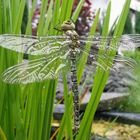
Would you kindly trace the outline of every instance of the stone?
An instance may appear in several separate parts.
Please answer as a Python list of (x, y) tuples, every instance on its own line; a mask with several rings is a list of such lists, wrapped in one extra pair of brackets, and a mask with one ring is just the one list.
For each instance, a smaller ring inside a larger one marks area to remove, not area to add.
[[(120, 104), (120, 102), (126, 98), (129, 94), (115, 93), (103, 93), (103, 95), (101, 97), (100, 102), (98, 107), (98, 111), (102, 111), (109, 110), (114, 108)], [(62, 116), (65, 110), (64, 104), (56, 104), (54, 108), (54, 118), (57, 119), (61, 119)], [(88, 103), (91, 95), (89, 94), (91, 93), (87, 94), (86, 94), (82, 100), (81, 102), (81, 106), (80, 107), (81, 111), (84, 111), (86, 107), (86, 106)]]

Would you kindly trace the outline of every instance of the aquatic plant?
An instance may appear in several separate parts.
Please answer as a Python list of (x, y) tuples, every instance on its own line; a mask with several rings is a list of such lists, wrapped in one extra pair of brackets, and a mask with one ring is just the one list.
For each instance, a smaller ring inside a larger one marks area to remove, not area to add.
[[(38, 83), (30, 84), (26, 86), (22, 85), (11, 85), (3, 83), (1, 78), (0, 85), (1, 92), (0, 95), (0, 125), (8, 140), (18, 139), (23, 140), (27, 139), (42, 140), (46, 140), (50, 138), (50, 134), (53, 111), (53, 107), (55, 95), (57, 80), (49, 80), (42, 83)], [(58, 0), (53, 5), (53, 0), (50, 1), (49, 7), (47, 11), (47, 17), (45, 17), (47, 6), (48, 8), (48, 0), (42, 0), (41, 13), (37, 30), (37, 36), (52, 34), (52, 35), (57, 34), (57, 31), (53, 29), (58, 23), (71, 18), (75, 22), (77, 19), (82, 5), (84, 1), (81, 0), (75, 11), (71, 16), (72, 11), (73, 1), (66, 0), (61, 2)], [(82, 120), (80, 129), (79, 133), (75, 139), (82, 140), (89, 139), (90, 135), (91, 126), (99, 101), (101, 95), (109, 74), (109, 71), (105, 72), (99, 68), (97, 68), (94, 85), (93, 86), (92, 95)], [(26, 0), (20, 1), (14, 0), (9, 2), (7, 1), (0, 1), (0, 5), (2, 5), (0, 11), (0, 34), (8, 33), (15, 34), (20, 34), (21, 30), (22, 19), (26, 2)], [(62, 139), (63, 137), (73, 139), (72, 126), (71, 120), (72, 100), (72, 94), (68, 95), (66, 80), (64, 75), (64, 90), (65, 106), (66, 110), (63, 117), (59, 131), (57, 135), (57, 139)], [(0, 75), (7, 68), (13, 65), (22, 61), (24, 56), (8, 50), (0, 48)], [(127, 0), (114, 33), (115, 36), (121, 36), (126, 18), (129, 8), (130, 0)], [(30, 9), (28, 21), (26, 30), (26, 34), (32, 34), (31, 24), (35, 5), (35, 0), (33, 2), (32, 8)], [(104, 24), (102, 35), (107, 37), (108, 33), (108, 27), (109, 23), (110, 11), (111, 4), (109, 4)], [(79, 63), (78, 76), (78, 81), (80, 81), (84, 69), (86, 57), (84, 55)], [(98, 21), (99, 15), (99, 11), (98, 11), (95, 18), (94, 22), (92, 24), (89, 35), (94, 35)], [(111, 56), (116, 55), (112, 52), (110, 52)], [(87, 48), (91, 48), (88, 45)]]

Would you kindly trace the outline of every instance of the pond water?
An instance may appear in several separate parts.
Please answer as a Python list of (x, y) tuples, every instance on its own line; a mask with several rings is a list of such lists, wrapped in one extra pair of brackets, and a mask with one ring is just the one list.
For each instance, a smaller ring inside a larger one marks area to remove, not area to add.
[(135, 125), (131, 124), (125, 124), (116, 122), (112, 122), (101, 120), (99, 121), (95, 121), (92, 126), (92, 133), (105, 137), (109, 140), (140, 140), (140, 126)]

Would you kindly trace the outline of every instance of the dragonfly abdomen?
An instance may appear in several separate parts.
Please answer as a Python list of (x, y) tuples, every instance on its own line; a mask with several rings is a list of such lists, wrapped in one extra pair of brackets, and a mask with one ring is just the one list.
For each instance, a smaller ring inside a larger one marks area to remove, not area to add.
[(76, 66), (76, 52), (75, 50), (71, 50), (70, 53), (71, 67), (71, 77), (72, 85), (72, 89), (74, 96), (73, 95), (74, 107), (74, 124), (75, 128), (73, 129), (75, 129), (75, 133), (78, 133), (80, 125), (80, 116), (79, 118), (80, 111), (79, 98), (78, 85), (77, 81)]

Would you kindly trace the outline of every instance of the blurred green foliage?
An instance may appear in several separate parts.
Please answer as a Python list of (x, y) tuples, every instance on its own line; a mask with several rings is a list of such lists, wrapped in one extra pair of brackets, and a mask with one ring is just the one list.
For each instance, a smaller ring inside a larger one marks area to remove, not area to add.
[(131, 34), (133, 31), (132, 23), (131, 18), (131, 14), (130, 11), (127, 17), (127, 18), (124, 29), (123, 34)]
[(28, 11), (29, 13), (28, 9), (29, 11), (27, 1), (24, 9), (24, 12), (22, 20), (21, 31), (22, 34), (25, 34), (28, 21)]
[(140, 113), (140, 51), (138, 50), (134, 53), (130, 53), (128, 54), (127, 52), (127, 56), (128, 56), (134, 59), (137, 63), (137, 64), (133, 72), (133, 74), (135, 78), (135, 80), (129, 88), (130, 88), (129, 93), (130, 94), (128, 98), (125, 101), (123, 105), (122, 110), (129, 112), (135, 112), (139, 113), (138, 112)]
[(140, 34), (140, 12), (136, 12), (136, 16), (135, 27), (135, 32), (138, 34)]

